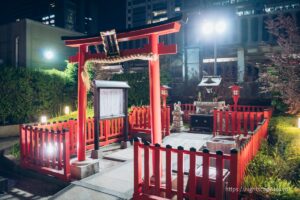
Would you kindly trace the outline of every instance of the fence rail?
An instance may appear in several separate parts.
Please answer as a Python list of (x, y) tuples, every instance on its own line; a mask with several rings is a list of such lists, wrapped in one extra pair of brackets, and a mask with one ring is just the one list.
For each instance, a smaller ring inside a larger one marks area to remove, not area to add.
[(57, 131), (45, 129), (30, 126), (20, 125), (20, 142), (21, 150), (20, 148), (21, 165), (22, 167), (36, 170), (40, 172), (52, 175), (66, 181), (70, 180), (70, 150), (69, 131), (64, 129), (62, 131), (58, 130)]
[[(129, 117), (129, 132), (132, 133), (144, 132), (145, 133), (151, 133), (150, 110), (149, 106), (144, 106), (140, 107), (131, 107), (131, 110), (128, 117)], [(170, 107), (166, 106), (168, 107), (162, 107), (161, 110), (161, 114), (162, 132), (164, 136), (169, 135), (170, 133)]]
[(229, 111), (217, 110), (215, 109), (213, 113), (214, 117), (213, 131), (214, 135), (220, 135), (218, 134), (227, 135), (233, 135), (242, 134), (247, 135), (249, 131), (254, 131), (260, 122), (262, 122), (264, 115), (264, 111), (262, 112), (249, 112)]
[[(270, 109), (269, 108), (268, 106), (253, 106), (243, 105), (239, 105), (238, 104), (237, 109), (236, 111), (247, 112), (262, 112), (266, 109)], [(229, 107), (230, 111), (235, 111), (235, 109), (234, 105), (230, 105)]]

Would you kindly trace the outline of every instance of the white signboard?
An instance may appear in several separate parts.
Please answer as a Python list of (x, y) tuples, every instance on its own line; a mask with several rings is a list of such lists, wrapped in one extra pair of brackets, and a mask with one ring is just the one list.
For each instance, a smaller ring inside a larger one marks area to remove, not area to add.
[(111, 117), (123, 116), (125, 115), (124, 110), (124, 90), (122, 89), (117, 89), (114, 88), (110, 89), (100, 89), (100, 107), (99, 105), (100, 113), (100, 117), (101, 119)]

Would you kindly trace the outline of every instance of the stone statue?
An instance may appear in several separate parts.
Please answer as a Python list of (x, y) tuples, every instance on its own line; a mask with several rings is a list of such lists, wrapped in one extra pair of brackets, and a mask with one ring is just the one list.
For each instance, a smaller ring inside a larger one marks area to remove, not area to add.
[(173, 123), (171, 129), (172, 132), (179, 132), (183, 131), (183, 121), (182, 119), (183, 111), (181, 111), (181, 102), (176, 103), (178, 104), (174, 103), (174, 111), (172, 111), (173, 121)]

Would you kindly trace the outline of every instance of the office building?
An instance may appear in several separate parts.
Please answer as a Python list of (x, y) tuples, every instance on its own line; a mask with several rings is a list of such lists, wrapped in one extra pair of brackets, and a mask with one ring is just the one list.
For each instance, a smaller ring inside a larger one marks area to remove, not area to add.
[(98, 18), (97, 0), (42, 0), (44, 1), (36, 0), (15, 0), (13, 1), (6, 1), (0, 9), (0, 24), (5, 24), (21, 20), (26, 18), (41, 22), (47, 25), (56, 26), (62, 28), (87, 34), (93, 34), (97, 32)]
[(76, 54), (76, 49), (67, 47), (61, 39), (62, 36), (82, 36), (83, 34), (65, 29), (48, 25), (28, 19), (22, 19), (22, 20), (4, 25), (0, 25), (0, 66), (21, 67), (30, 67), (38, 69), (52, 69), (50, 68), (64, 69), (66, 65), (65, 60), (70, 56)]

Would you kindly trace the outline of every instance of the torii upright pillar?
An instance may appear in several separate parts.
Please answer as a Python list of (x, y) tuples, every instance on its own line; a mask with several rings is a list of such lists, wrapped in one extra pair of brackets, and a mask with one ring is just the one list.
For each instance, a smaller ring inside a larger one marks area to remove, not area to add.
[(153, 54), (155, 59), (150, 61), (149, 62), (149, 84), (150, 92), (149, 90), (150, 100), (150, 105), (151, 129), (152, 143), (157, 144), (155, 143), (161, 144), (162, 139), (161, 128), (161, 109), (160, 88), (160, 68), (159, 63), (158, 44), (158, 40), (159, 38), (157, 34), (151, 34), (149, 37), (149, 43), (151, 51)]
[(85, 45), (81, 45), (79, 46), (78, 67), (78, 111), (77, 138), (77, 149), (78, 161), (85, 161), (86, 158), (85, 153), (85, 145), (86, 141), (85, 140), (86, 120), (86, 116), (87, 98), (87, 90), (83, 80), (82, 73), (84, 69), (85, 61), (85, 57), (87, 50), (87, 46)]

